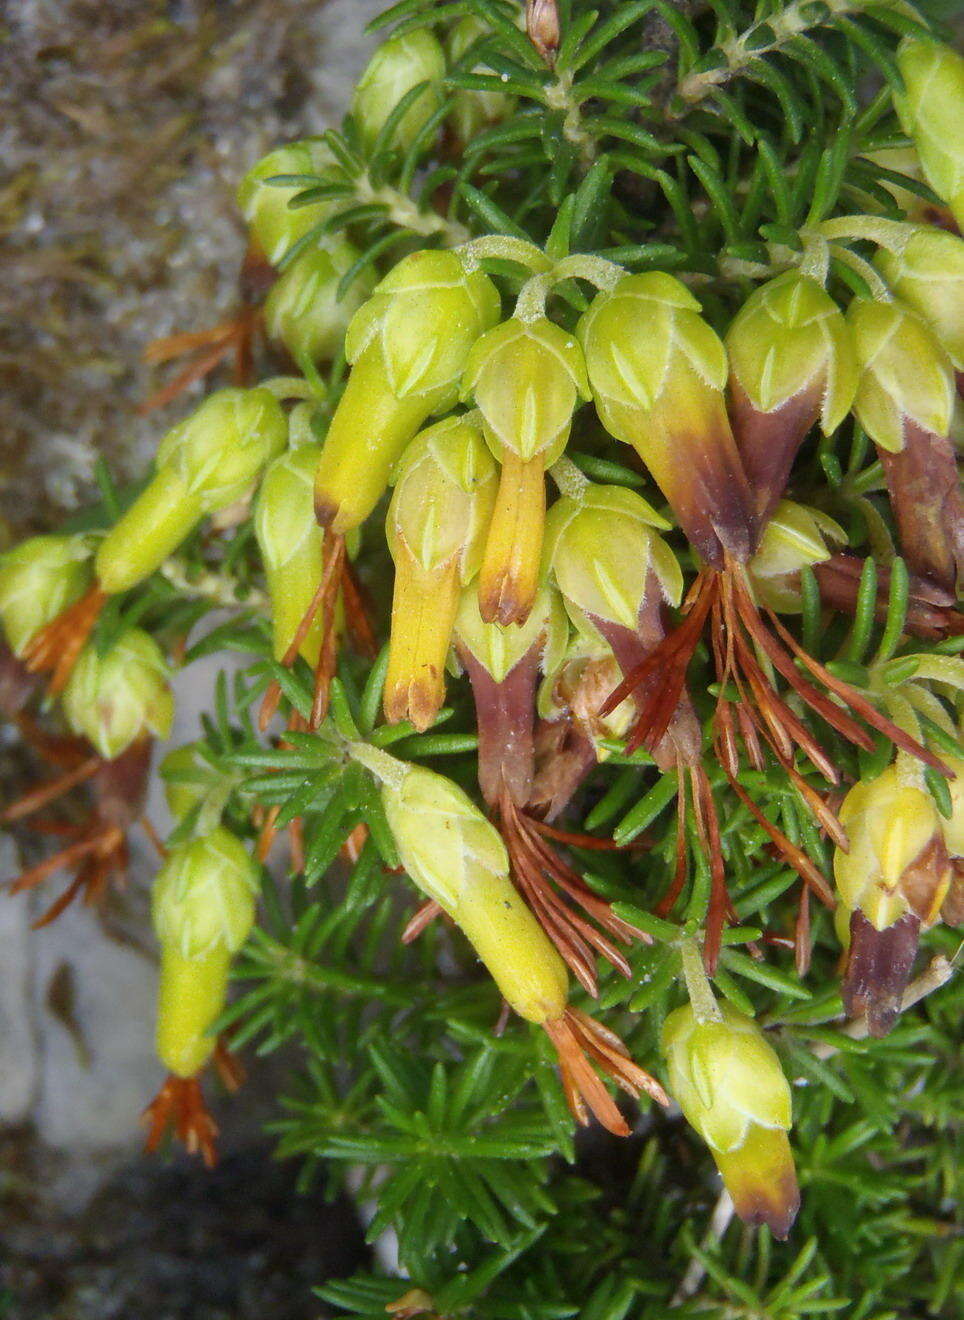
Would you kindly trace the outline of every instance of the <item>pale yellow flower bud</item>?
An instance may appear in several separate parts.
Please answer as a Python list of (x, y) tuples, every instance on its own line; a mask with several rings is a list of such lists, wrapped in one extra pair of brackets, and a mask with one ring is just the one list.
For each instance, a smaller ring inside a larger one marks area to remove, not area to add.
[(669, 1088), (690, 1123), (708, 1144), (740, 1217), (751, 1223), (766, 1222), (777, 1237), (786, 1237), (800, 1203), (793, 1160), (786, 1134), (792, 1125), (791, 1092), (776, 1054), (754, 1022), (725, 1003), (720, 1006), (721, 1019), (700, 1022), (690, 1004), (676, 1010), (667, 1018), (662, 1031), (662, 1048), (669, 1068)]
[(896, 295), (924, 318), (957, 369), (964, 372), (964, 239), (945, 230), (929, 226), (917, 229), (900, 253), (881, 251), (876, 262)]
[(132, 627), (124, 632), (105, 655), (99, 655), (95, 644), (90, 643), (81, 651), (62, 695), (63, 714), (72, 730), (88, 739), (102, 757), (109, 760), (119, 756), (138, 739), (150, 733), (162, 739), (168, 735), (173, 717), (174, 699), (168, 683), (169, 667), (155, 641), (143, 631)]
[(357, 85), (352, 102), (352, 112), (366, 148), (371, 148), (387, 120), (406, 94), (422, 84), (427, 84), (409, 107), (395, 128), (393, 144), (405, 149), (411, 146), (418, 134), (441, 104), (440, 85), (445, 73), (445, 56), (441, 45), (429, 30), (418, 29), (386, 41), (377, 49)]
[(323, 246), (312, 247), (301, 253), (279, 277), (270, 292), (264, 306), (265, 325), (269, 335), (282, 343), (296, 360), (305, 357), (314, 362), (330, 360), (340, 349), (351, 318), (372, 291), (374, 279), (369, 267), (356, 277), (342, 296), (337, 295), (340, 282), (360, 256), (357, 249), (343, 239), (335, 238)]
[(847, 314), (853, 335), (861, 373), (854, 409), (862, 426), (880, 448), (897, 453), (904, 447), (904, 419), (908, 419), (924, 430), (945, 437), (950, 427), (954, 396), (954, 379), (950, 362), (924, 321), (903, 304), (854, 299)]
[(747, 566), (757, 598), (774, 611), (780, 613), (798, 613), (803, 608), (798, 575), (802, 569), (825, 561), (832, 556), (834, 543), (846, 543), (846, 533), (835, 521), (819, 510), (784, 499), (777, 506), (764, 529), (758, 549)]
[[(289, 250), (313, 228), (331, 215), (337, 204), (330, 200), (317, 201), (305, 206), (290, 208), (289, 203), (299, 194), (313, 186), (307, 176), (317, 176), (323, 181), (336, 182), (341, 174), (327, 145), (321, 137), (305, 139), (276, 148), (256, 163), (243, 178), (237, 193), (238, 205), (249, 225), (254, 240), (270, 264), (277, 265)], [(276, 185), (266, 182), (270, 178), (285, 175), (306, 175), (306, 182), (298, 185)]]
[(14, 546), (0, 556), (0, 621), (12, 651), (19, 657), (37, 633), (84, 594), (91, 582), (92, 574), (90, 541), (85, 535), (67, 536), (36, 536)]
[(897, 62), (905, 84), (905, 93), (895, 99), (904, 130), (914, 139), (926, 179), (934, 190), (949, 206), (959, 226), (964, 224), (964, 56), (939, 42), (906, 36), (898, 48)]
[(96, 574), (101, 587), (110, 594), (127, 590), (148, 576), (177, 548), (204, 514), (222, 510), (247, 493), (265, 464), (285, 447), (288, 426), (280, 403), (268, 390), (228, 388), (213, 393), (191, 415), (168, 432), (158, 450), (156, 475), (101, 543), (96, 556)]

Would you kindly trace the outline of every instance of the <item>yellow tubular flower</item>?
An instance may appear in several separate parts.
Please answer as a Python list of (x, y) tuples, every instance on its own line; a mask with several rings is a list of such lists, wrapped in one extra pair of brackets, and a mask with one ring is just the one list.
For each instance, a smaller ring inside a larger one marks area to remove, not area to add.
[(487, 622), (522, 623), (532, 606), (537, 588), (545, 513), (545, 470), (565, 449), (576, 404), (590, 395), (581, 348), (575, 338), (542, 316), (532, 322), (513, 318), (485, 334), (473, 347), (463, 376), (463, 398), (473, 397), (483, 417), (486, 440), (502, 465), (498, 497), (489, 532), (479, 582), (480, 611)]
[(95, 561), (96, 575), (103, 590), (111, 594), (127, 590), (149, 576), (170, 555), (204, 515), (220, 511), (246, 494), (266, 463), (283, 450), (287, 437), (287, 424), (281, 405), (271, 392), (261, 387), (253, 389), (223, 389), (209, 396), (191, 416), (168, 432), (158, 450), (155, 476), (100, 544)]
[(340, 534), (360, 526), (386, 489), (393, 466), (425, 420), (434, 413), (447, 412), (457, 400), (459, 381), (472, 344), (499, 317), (499, 296), (492, 282), (481, 271), (468, 272), (455, 252), (424, 251), (404, 259), (386, 277), (352, 319), (345, 342), (346, 355), (353, 368), (329, 428), (316, 475), (315, 505), (318, 522)]
[(231, 958), (240, 949), (254, 924), (258, 869), (239, 840), (220, 826), (204, 836), (172, 849), (155, 881), (152, 896), (152, 915), (161, 950), (156, 1047), (159, 1060), (175, 1077), (188, 1078), (197, 1073), (213, 1052), (215, 1040), (209, 1029), (224, 1007)]
[(964, 227), (964, 81), (964, 57), (944, 44), (916, 37), (905, 37), (897, 51), (897, 62), (905, 84), (905, 94), (895, 98), (903, 127), (914, 140), (927, 182), (949, 206), (959, 227)]
[(741, 1219), (750, 1224), (766, 1223), (777, 1238), (786, 1238), (799, 1207), (799, 1194), (793, 1158), (787, 1135), (792, 1123), (791, 1093), (777, 1056), (753, 1020), (726, 1004), (719, 1006), (720, 1019), (700, 1021), (689, 1004), (669, 1014), (662, 1031), (662, 1048), (669, 1068), (669, 1088), (688, 1121), (706, 1141)]
[(722, 567), (725, 551), (742, 562), (752, 550), (755, 520), (752, 497), (728, 419), (723, 392), (727, 379), (727, 356), (723, 343), (699, 314), (699, 303), (677, 279), (659, 272), (625, 277), (612, 291), (598, 294), (578, 325), (597, 413), (612, 436), (634, 447), (669, 502), (680, 525), (702, 558), (715, 567)]
[(451, 418), (425, 431), (409, 446), (402, 460), (386, 522), (388, 546), (396, 565), (389, 658), (384, 697), (385, 716), (391, 724), (408, 717), (419, 731), (430, 726), (444, 701), (444, 670), (461, 589), (476, 573), (496, 491), (496, 467), (475, 424), (463, 418)]
[(507, 851), (498, 831), (456, 784), (430, 771), (398, 761), (376, 748), (354, 743), (348, 749), (353, 758), (371, 770), (382, 783), (382, 804), (404, 868), (421, 891), (446, 911), (466, 935), (510, 1007), (523, 1018), (544, 1028), (557, 1050), (567, 1098), (578, 1121), (587, 1123), (590, 1110), (613, 1134), (628, 1135), (630, 1129), (588, 1061), (590, 1057), (633, 1097), (645, 1090), (662, 1104), (668, 1102), (660, 1085), (633, 1062), (618, 1039), (586, 1015), (568, 1007), (568, 976), (565, 964), (511, 882)]
[(465, 933), (511, 1007), (523, 1018), (540, 1024), (563, 1015), (568, 998), (568, 977), (565, 965), (510, 881), (508, 856), (500, 834), (456, 784), (435, 773), (411, 765), (396, 781), (383, 785), (382, 800), (403, 867), (422, 891), (437, 902)]

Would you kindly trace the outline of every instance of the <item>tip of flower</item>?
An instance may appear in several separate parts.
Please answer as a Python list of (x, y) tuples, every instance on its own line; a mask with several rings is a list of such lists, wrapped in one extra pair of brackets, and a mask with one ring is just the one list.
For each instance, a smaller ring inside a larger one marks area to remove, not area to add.
[(727, 1154), (714, 1153), (718, 1168), (733, 1201), (736, 1212), (745, 1223), (752, 1225), (766, 1224), (777, 1239), (784, 1240), (788, 1235), (800, 1207), (800, 1194), (791, 1150), (786, 1132), (781, 1129), (769, 1129), (753, 1126), (743, 1146)]
[(531, 611), (536, 595), (536, 584), (524, 582), (516, 577), (510, 569), (488, 578), (479, 579), (479, 610), (484, 623), (497, 623), (503, 626), (525, 623)]
[(333, 525), (340, 510), (340, 504), (332, 500), (322, 492), (316, 492), (314, 500), (315, 517), (319, 525), (324, 529), (333, 529)]
[(388, 724), (395, 724), (407, 719), (420, 734), (432, 726), (444, 701), (444, 685), (442, 677), (435, 666), (431, 665), (425, 675), (408, 681), (401, 681), (386, 687), (383, 700), (383, 710)]

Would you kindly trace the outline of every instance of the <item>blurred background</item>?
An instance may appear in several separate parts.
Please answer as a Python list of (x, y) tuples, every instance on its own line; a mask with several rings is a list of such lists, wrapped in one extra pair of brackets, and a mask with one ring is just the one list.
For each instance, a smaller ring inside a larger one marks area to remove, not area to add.
[[(233, 314), (245, 241), (233, 194), (243, 172), (271, 146), (338, 122), (371, 44), (363, 31), (379, 0), (6, 0), (0, 17), (0, 547), (57, 524), (92, 497), (98, 455), (121, 485), (143, 473), (158, 440), (189, 400), (143, 415), (137, 409), (166, 378), (141, 360), (150, 341), (175, 332), (206, 329)], [(76, 907), (36, 934), (29, 925), (60, 890), (55, 879), (40, 896), (0, 894), (0, 1312), (1, 1320), (249, 1320), (300, 1320), (325, 1314), (310, 1286), (358, 1266), (364, 1249), (353, 1207), (295, 1193), (296, 1168), (276, 1164), (262, 1130), (278, 1080), (251, 1059), (249, 1081), (239, 1099), (216, 1102), (224, 1158), (213, 1176), (184, 1156), (142, 1157), (139, 1114), (162, 1080), (152, 1052), (154, 975), (146, 896), (155, 862), (144, 841), (127, 886), (101, 913)], [(193, 738), (218, 666), (213, 660), (180, 678), (174, 745)], [(18, 797), (38, 767), (7, 729), (0, 732), (0, 802)], [(50, 845), (27, 830), (0, 836), (0, 882), (16, 875)], [(148, 813), (162, 832), (167, 821), (157, 792)]]

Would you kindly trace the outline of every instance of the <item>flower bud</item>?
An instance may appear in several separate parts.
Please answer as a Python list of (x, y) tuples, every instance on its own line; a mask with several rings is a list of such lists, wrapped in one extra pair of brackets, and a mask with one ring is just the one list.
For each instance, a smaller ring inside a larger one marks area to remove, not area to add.
[(493, 281), (479, 271), (467, 272), (458, 256), (452, 251), (423, 251), (405, 258), (390, 272), (352, 319), (346, 339), (346, 355), (353, 368), (329, 429), (316, 478), (315, 504), (318, 521), (342, 534), (365, 520), (386, 488), (392, 468), (411, 438), (430, 414), (447, 411), (457, 401), (458, 383), (473, 342), (498, 319), (500, 303)]
[(86, 737), (103, 758), (111, 760), (119, 756), (138, 739), (149, 733), (161, 738), (168, 736), (173, 718), (174, 699), (168, 683), (169, 667), (155, 641), (141, 629), (131, 628), (123, 632), (105, 655), (99, 655), (95, 644), (88, 643), (81, 652), (62, 695), (63, 711), (68, 724), (74, 732)]
[[(452, 108), (448, 120), (459, 143), (468, 144), (484, 129), (507, 118), (515, 107), (515, 98), (496, 91), (457, 89), (452, 96)], [(480, 38), (491, 35), (491, 29), (477, 17), (469, 15), (455, 24), (448, 41), (448, 53), (452, 64), (457, 63)], [(492, 71), (487, 65), (480, 63), (472, 66), (471, 73), (492, 75)]]
[(284, 413), (276, 397), (267, 389), (259, 387), (251, 389), (228, 388), (218, 391), (207, 398), (193, 415), (167, 433), (158, 449), (157, 464), (159, 468), (172, 467), (183, 479), (206, 513), (219, 511), (243, 497), (268, 461), (284, 450), (288, 432)]
[(732, 322), (725, 340), (729, 358), (731, 414), (739, 450), (763, 526), (786, 487), (793, 461), (806, 435), (818, 419), (825, 435), (831, 434), (849, 412), (857, 389), (857, 366), (850, 332), (839, 307), (817, 282), (795, 271), (788, 271), (755, 290)]
[(742, 561), (750, 553), (754, 519), (751, 495), (729, 424), (722, 392), (727, 380), (727, 351), (712, 329), (699, 315), (699, 304), (679, 281), (663, 273), (654, 272), (621, 279), (613, 291), (598, 294), (578, 325), (597, 411), (606, 429), (618, 439), (633, 446), (654, 477), (687, 536), (706, 561), (720, 567), (726, 550)]
[(13, 653), (21, 657), (31, 638), (85, 593), (91, 581), (91, 553), (89, 539), (84, 535), (69, 536), (48, 535), (31, 538), (7, 550), (0, 558), (0, 622)]
[[(321, 445), (304, 444), (283, 454), (268, 467), (260, 487), (255, 509), (254, 528), (265, 569), (271, 604), (274, 658), (279, 661), (285, 656), (317, 591), (322, 575), (323, 535), (314, 516), (313, 499), (314, 476), (321, 453)], [(313, 667), (319, 658), (325, 620), (319, 611), (303, 641), (299, 652)]]
[(855, 298), (848, 312), (861, 372), (854, 409), (862, 426), (880, 448), (898, 453), (904, 446), (905, 419), (916, 423), (920, 428), (946, 437), (950, 425), (954, 394), (954, 382), (950, 362), (924, 322), (903, 305)]
[(237, 191), (238, 205), (249, 226), (254, 240), (270, 264), (277, 265), (288, 251), (313, 228), (333, 213), (335, 202), (324, 200), (293, 208), (288, 205), (296, 196), (312, 186), (309, 182), (295, 185), (276, 185), (266, 182), (272, 177), (286, 175), (316, 176), (333, 183), (341, 176), (328, 145), (320, 137), (305, 139), (276, 148), (259, 160), (244, 177)]
[(111, 594), (127, 590), (151, 574), (182, 542), (204, 514), (219, 511), (244, 496), (265, 464), (285, 447), (288, 427), (280, 404), (269, 390), (228, 388), (210, 395), (191, 416), (171, 429), (162, 441), (157, 454), (157, 473), (101, 543), (96, 558), (96, 575), (103, 590)]
[(420, 731), (431, 725), (444, 699), (444, 671), (461, 587), (477, 573), (496, 488), (496, 467), (476, 426), (463, 418), (452, 418), (426, 430), (410, 444), (402, 459), (386, 521), (387, 544), (396, 565), (389, 660), (384, 699), (386, 717), (390, 723), (408, 717)]
[(845, 1008), (851, 1017), (865, 1015), (871, 1036), (884, 1037), (896, 1021), (913, 967), (921, 928), (937, 921), (954, 874), (942, 834), (942, 823), (931, 796), (921, 788), (919, 767), (899, 761), (872, 780), (859, 782), (847, 795), (838, 816), (849, 837), (849, 853), (837, 848), (833, 864), (842, 904), (850, 913), (848, 959), (841, 989)]
[(753, 1020), (724, 1003), (720, 1008), (722, 1019), (699, 1022), (690, 1004), (673, 1011), (664, 1024), (661, 1040), (669, 1071), (669, 1087), (687, 1119), (709, 1146), (739, 1216), (750, 1224), (766, 1223), (777, 1238), (786, 1238), (799, 1206), (799, 1194), (793, 1160), (787, 1135), (792, 1123), (791, 1093), (777, 1056)]
[(853, 329), (862, 372), (855, 407), (858, 418), (879, 449), (904, 557), (910, 570), (952, 593), (964, 583), (964, 501), (961, 496), (954, 451), (949, 435), (955, 397), (953, 367), (925, 322), (902, 304), (855, 300), (848, 315)]
[(917, 37), (905, 37), (898, 48), (897, 61), (905, 86), (905, 93), (895, 99), (902, 125), (916, 145), (926, 179), (933, 189), (949, 206), (959, 227), (964, 227), (964, 134), (960, 131), (964, 118), (964, 57), (946, 45)]
[(454, 782), (427, 770), (411, 765), (395, 783), (386, 783), (381, 792), (386, 815), (405, 870), (424, 893), (437, 902), (465, 933), (511, 1007), (525, 1019), (539, 1024), (560, 1018), (565, 1011), (568, 987), (566, 966), (510, 881), (508, 855), (499, 833)]
[(835, 850), (834, 873), (841, 900), (850, 911), (859, 910), (876, 931), (882, 931), (910, 913), (926, 926), (935, 922), (951, 879), (942, 840), (941, 819), (932, 798), (901, 766), (893, 764), (875, 779), (858, 782), (846, 795), (838, 816), (850, 839), (849, 851)]
[(598, 637), (597, 621), (612, 622), (636, 631), (640, 610), (654, 574), (664, 599), (677, 606), (681, 598), (683, 579), (676, 557), (655, 531), (669, 526), (642, 497), (623, 487), (588, 484), (581, 499), (563, 496), (552, 506), (547, 517), (544, 559), (546, 570), (562, 594), (569, 615), (580, 630)]
[(923, 226), (916, 230), (900, 253), (881, 251), (876, 262), (895, 294), (925, 320), (956, 368), (964, 372), (964, 240), (946, 230)]
[(369, 268), (357, 276), (341, 298), (338, 294), (339, 283), (361, 254), (352, 245), (342, 239), (335, 239), (325, 246), (312, 247), (301, 253), (280, 276), (269, 293), (264, 308), (265, 326), (270, 337), (281, 342), (296, 361), (306, 358), (316, 363), (332, 359), (340, 349), (351, 318), (372, 291), (373, 279)]
[(216, 1042), (209, 1030), (225, 1005), (230, 958), (244, 944), (254, 921), (259, 871), (240, 842), (220, 826), (208, 834), (171, 850), (155, 882), (152, 895), (152, 917), (161, 947), (156, 1046), (159, 1059), (175, 1076), (192, 1077), (209, 1058)]
[(526, 804), (534, 770), (534, 728), (536, 685), (540, 667), (552, 672), (558, 665), (567, 640), (568, 627), (562, 602), (554, 590), (543, 585), (537, 592), (533, 607), (524, 624), (507, 626), (482, 620), (476, 589), (469, 587), (463, 592), (454, 627), (457, 658), (467, 671), (472, 685), (479, 739), (477, 776), (486, 803), (495, 807), (506, 792), (518, 807)]
[(387, 120), (406, 94), (422, 84), (426, 84), (395, 127), (392, 143), (406, 151), (441, 104), (440, 85), (445, 74), (445, 53), (435, 36), (428, 29), (417, 29), (386, 41), (377, 49), (357, 85), (352, 102), (352, 112), (365, 148), (370, 150)]
[(824, 562), (833, 556), (832, 543), (846, 543), (846, 533), (833, 519), (816, 509), (783, 499), (778, 504), (763, 531), (759, 546), (748, 566), (756, 598), (776, 613), (799, 613), (803, 607), (798, 574), (802, 569)]
[(171, 850), (155, 881), (152, 893), (152, 921), (162, 947), (173, 947), (186, 959), (202, 957), (220, 948), (233, 955), (242, 947), (254, 923), (259, 876), (258, 868), (241, 842), (225, 828), (219, 827), (210, 833), (180, 845)]
[(544, 469), (564, 451), (577, 401), (590, 395), (582, 351), (573, 337), (543, 317), (529, 323), (512, 317), (480, 338), (470, 352), (463, 379), (463, 398), (473, 395), (483, 417), (486, 439), (502, 465), (499, 493), (489, 532), (480, 576), (479, 595), (482, 618), (504, 624), (523, 621), (532, 605), (537, 587), (545, 511)]

